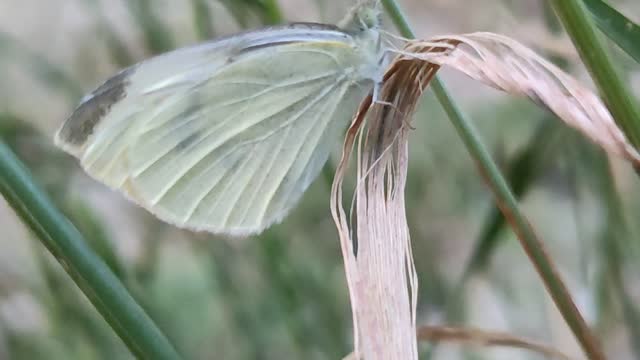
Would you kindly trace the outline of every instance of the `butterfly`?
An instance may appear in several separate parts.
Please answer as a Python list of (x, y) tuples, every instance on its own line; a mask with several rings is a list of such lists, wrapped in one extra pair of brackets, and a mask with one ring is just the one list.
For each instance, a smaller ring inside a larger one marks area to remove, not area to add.
[(55, 143), (68, 153), (78, 158), (83, 169), (94, 178), (117, 190), (164, 221), (187, 229), (240, 236), (258, 233), (284, 218), (318, 174), (339, 141), (362, 100), (381, 82), (386, 53), (381, 45), (379, 9), (362, 3), (353, 9), (340, 27), (313, 23), (298, 23), (246, 32), (169, 52), (138, 63), (118, 73), (85, 97), (55, 135)]

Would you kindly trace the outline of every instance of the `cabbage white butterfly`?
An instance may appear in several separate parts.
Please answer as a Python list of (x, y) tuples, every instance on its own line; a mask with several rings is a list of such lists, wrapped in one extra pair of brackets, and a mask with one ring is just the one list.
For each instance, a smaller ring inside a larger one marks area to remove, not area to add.
[(248, 32), (177, 50), (143, 61), (118, 73), (87, 96), (56, 133), (55, 141), (58, 146), (79, 159), (82, 166), (91, 176), (116, 189), (164, 221), (189, 229), (236, 235), (257, 233), (283, 218), (318, 174), (363, 99), (382, 78), (384, 59), (379, 30), (379, 11), (370, 5), (361, 4), (354, 9), (340, 27), (309, 23), (300, 23)]

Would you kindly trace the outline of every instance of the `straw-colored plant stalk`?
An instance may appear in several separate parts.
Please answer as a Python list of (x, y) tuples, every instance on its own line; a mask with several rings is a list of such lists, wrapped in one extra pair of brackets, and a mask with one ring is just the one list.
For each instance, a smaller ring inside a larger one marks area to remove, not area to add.
[[(408, 158), (407, 143), (412, 114), (423, 91), (441, 66), (448, 66), (500, 90), (517, 95), (524, 95), (553, 112), (568, 125), (577, 129), (608, 152), (625, 157), (636, 165), (640, 164), (640, 156), (615, 123), (606, 107), (594, 93), (558, 68), (524, 46), (509, 38), (491, 33), (475, 33), (466, 35), (442, 36), (425, 41), (409, 41), (387, 70), (378, 99), (372, 100), (371, 96), (363, 102), (346, 135), (342, 158), (337, 169), (332, 189), (331, 210), (339, 232), (352, 306), (355, 348), (352, 359), (417, 359), (416, 323), (417, 281), (405, 213), (404, 189), (406, 180)], [(355, 217), (343, 209), (342, 182), (355, 144), (356, 145), (357, 179), (355, 194)], [(600, 353), (595, 344), (593, 354)]]

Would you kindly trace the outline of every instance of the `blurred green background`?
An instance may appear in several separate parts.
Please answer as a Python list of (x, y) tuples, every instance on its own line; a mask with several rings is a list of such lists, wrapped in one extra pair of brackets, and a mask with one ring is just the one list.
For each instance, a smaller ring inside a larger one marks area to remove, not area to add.
[[(337, 163), (338, 147), (325, 173), (313, 185), (290, 216), (260, 236), (235, 239), (188, 232), (166, 225), (85, 175), (71, 158), (52, 146), (52, 134), (86, 92), (123, 67), (167, 50), (245, 29), (287, 21), (337, 22), (351, 5), (351, 1), (325, 0), (0, 0), (0, 135), (30, 168), (39, 181), (175, 345), (186, 359), (340, 359), (351, 350), (351, 317), (336, 229), (328, 211), (332, 164)], [(468, 113), (510, 181), (536, 231), (545, 242), (573, 296), (611, 359), (640, 359), (640, 240), (637, 216), (640, 212), (640, 181), (630, 166), (618, 159), (608, 159), (601, 151), (532, 103), (496, 92), (457, 74), (441, 72), (459, 105)], [(418, 324), (457, 324), (504, 331), (548, 343), (575, 358), (583, 358), (579, 348), (513, 235), (501, 222), (489, 193), (464, 147), (433, 96), (427, 92), (415, 117), (406, 197), (414, 254), (420, 279)], [(0, 198), (0, 359), (125, 359), (133, 357), (53, 259)], [(419, 36), (476, 31), (492, 31), (509, 35), (545, 54), (580, 79), (590, 81), (571, 44), (542, 0), (494, 1), (403, 0), (403, 4)], [(429, 354), (435, 359), (541, 359), (538, 355), (518, 350), (460, 346), (445, 343)], [(640, 91), (640, 65), (614, 46), (609, 49), (637, 95)], [(636, 0), (610, 2), (633, 20), (640, 21), (640, 3)]]

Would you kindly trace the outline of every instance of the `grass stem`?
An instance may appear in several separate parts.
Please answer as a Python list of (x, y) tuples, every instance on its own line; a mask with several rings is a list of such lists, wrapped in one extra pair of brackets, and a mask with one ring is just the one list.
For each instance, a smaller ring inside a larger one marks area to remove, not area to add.
[[(497, 204), (517, 235), (523, 248), (535, 267), (549, 293), (568, 325), (571, 329), (589, 358), (593, 360), (601, 360), (606, 359), (599, 345), (573, 301), (567, 289), (556, 270), (542, 243), (537, 237), (533, 229), (525, 217), (520, 211), (516, 199), (503, 176), (480, 139), (470, 122), (454, 102), (443, 83), (436, 76), (431, 83), (431, 87), (457, 131), (493, 193), (496, 199)], [(387, 12), (398, 28), (402, 36), (409, 38), (416, 38), (404, 14), (395, 0), (382, 0)]]
[(5, 143), (0, 139), (0, 192), (25, 224), (36, 234), (38, 238), (52, 254), (118, 335), (135, 355), (142, 359), (164, 359), (171, 360), (180, 358), (173, 347), (145, 312), (137, 303), (105, 263), (92, 251), (83, 237), (70, 221), (55, 207), (50, 199), (34, 180), (31, 174)]

